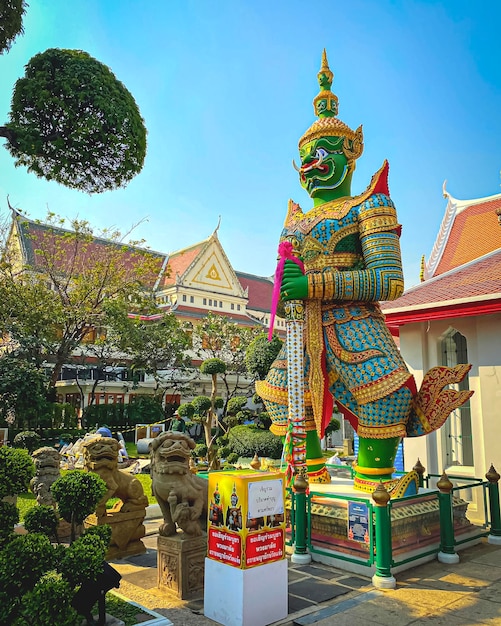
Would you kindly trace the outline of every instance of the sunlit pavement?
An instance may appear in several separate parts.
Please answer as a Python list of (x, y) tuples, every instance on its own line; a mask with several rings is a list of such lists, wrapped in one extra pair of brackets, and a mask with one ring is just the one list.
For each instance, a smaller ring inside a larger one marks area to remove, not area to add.
[[(460, 552), (460, 563), (449, 566), (436, 561), (396, 574), (397, 588), (393, 590), (375, 590), (370, 578), (345, 572), (339, 569), (316, 563), (301, 565), (289, 563), (289, 591), (288, 616), (274, 626), (306, 626), (312, 624), (319, 626), (360, 626), (364, 625), (401, 626), (425, 624), (431, 626), (501, 625), (501, 546), (490, 545), (485, 541)], [(190, 601), (183, 601), (157, 587), (157, 557), (156, 552), (158, 527), (162, 519), (150, 518), (145, 522), (147, 534), (143, 541), (148, 549), (146, 553), (114, 561), (113, 565), (122, 575), (119, 593), (143, 606), (169, 618), (175, 626), (208, 626), (217, 623), (203, 615), (203, 598)], [(228, 588), (224, 593), (232, 594)]]

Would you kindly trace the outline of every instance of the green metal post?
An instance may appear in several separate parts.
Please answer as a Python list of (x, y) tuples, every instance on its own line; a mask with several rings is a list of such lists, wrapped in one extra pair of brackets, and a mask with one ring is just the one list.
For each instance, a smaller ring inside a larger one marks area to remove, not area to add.
[(381, 482), (373, 493), (372, 497), (376, 505), (375, 514), (375, 557), (376, 571), (372, 579), (373, 584), (376, 588), (393, 589), (396, 587), (396, 581), (391, 572), (392, 552), (390, 509), (388, 505), (390, 498), (389, 494)]
[(439, 491), (439, 509), (440, 531), (440, 550), (437, 557), (440, 562), (450, 564), (454, 564), (459, 562), (459, 557), (455, 551), (452, 500), (452, 493), (453, 485), (444, 471), (437, 484)]
[(490, 532), (488, 538), (488, 543), (497, 545), (501, 545), (501, 519), (499, 495), (499, 484), (500, 475), (491, 463), (490, 469), (485, 476), (488, 482), (490, 517)]
[(303, 474), (299, 474), (295, 476), (293, 487), (295, 492), (296, 507), (295, 514), (295, 535), (294, 550), (290, 560), (294, 563), (306, 564), (311, 562), (311, 556), (307, 548), (307, 514), (306, 505), (307, 499), (306, 492), (308, 488), (308, 482)]

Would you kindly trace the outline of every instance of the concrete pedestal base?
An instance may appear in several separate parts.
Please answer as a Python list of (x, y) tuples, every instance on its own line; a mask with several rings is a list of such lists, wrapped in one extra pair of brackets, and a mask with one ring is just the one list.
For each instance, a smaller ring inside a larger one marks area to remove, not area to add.
[(378, 589), (396, 589), (396, 581), (395, 577), (391, 576), (387, 577), (379, 576), (375, 574), (372, 578), (372, 582), (374, 587)]
[(501, 536), (493, 535), (489, 534), (488, 537), (488, 543), (492, 545), (501, 545)]
[(437, 553), (437, 560), (442, 563), (447, 564), (455, 564), (459, 563), (460, 559), (459, 555), (457, 554), (445, 553), (441, 551)]
[(207, 552), (207, 538), (205, 534), (198, 537), (190, 537), (179, 531), (176, 535), (167, 537), (159, 536), (157, 543), (157, 559), (158, 587), (174, 594), (181, 599), (191, 599), (202, 596), (204, 585), (204, 562)]
[(210, 559), (205, 560), (205, 570), (204, 615), (225, 626), (265, 626), (286, 617), (288, 613), (288, 590), (287, 563), (286, 559), (244, 570)]

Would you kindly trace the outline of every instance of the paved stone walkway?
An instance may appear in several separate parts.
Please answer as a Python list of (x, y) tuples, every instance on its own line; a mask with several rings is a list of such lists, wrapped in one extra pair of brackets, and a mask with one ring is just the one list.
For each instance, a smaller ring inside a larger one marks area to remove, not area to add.
[[(307, 565), (289, 564), (288, 616), (273, 626), (363, 626), (367, 625), (384, 626), (454, 626), (501, 625), (501, 546), (490, 545), (485, 539), (481, 543), (461, 551), (459, 564), (447, 565), (434, 561), (397, 574), (397, 588), (393, 590), (375, 590), (369, 577), (352, 574), (336, 568), (313, 562)], [(151, 518), (146, 521), (147, 535), (143, 541), (148, 549), (145, 554), (111, 562), (122, 575), (119, 593), (145, 607), (165, 616), (176, 626), (213, 626), (217, 623), (203, 615), (203, 598), (191, 601), (182, 601), (157, 587), (157, 555), (156, 550), (159, 519)]]

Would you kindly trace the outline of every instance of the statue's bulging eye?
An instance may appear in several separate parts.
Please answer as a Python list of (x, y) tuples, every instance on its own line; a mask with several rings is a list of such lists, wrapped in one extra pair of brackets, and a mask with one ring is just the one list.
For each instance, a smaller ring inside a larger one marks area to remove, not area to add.
[(321, 147), (316, 149), (315, 155), (317, 159), (323, 159), (328, 156), (328, 152), (323, 148), (322, 149)]

